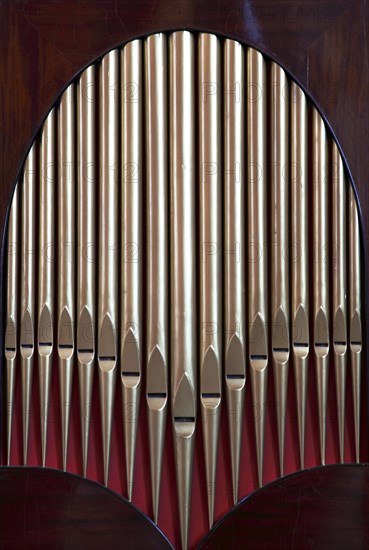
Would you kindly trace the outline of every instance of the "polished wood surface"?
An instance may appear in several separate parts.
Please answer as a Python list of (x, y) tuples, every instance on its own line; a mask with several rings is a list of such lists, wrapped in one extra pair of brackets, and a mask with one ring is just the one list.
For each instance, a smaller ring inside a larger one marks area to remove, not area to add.
[(369, 512), (369, 466), (340, 465), (338, 466), (319, 467), (278, 480), (266, 487), (259, 490), (241, 503), (217, 525), (199, 546), (197, 550), (237, 550), (241, 548), (248, 550), (336, 550), (362, 550), (369, 547), (369, 534), (367, 520)]
[(96, 483), (75, 475), (64, 473), (56, 470), (25, 467), (0, 468), (0, 550), (62, 549), (67, 550), (77, 549), (102, 550), (169, 550), (173, 548), (166, 538), (146, 516), (127, 501), (115, 493)]

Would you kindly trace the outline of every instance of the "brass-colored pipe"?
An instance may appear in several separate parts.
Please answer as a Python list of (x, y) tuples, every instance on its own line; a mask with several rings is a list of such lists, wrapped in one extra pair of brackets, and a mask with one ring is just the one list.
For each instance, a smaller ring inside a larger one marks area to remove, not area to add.
[(7, 300), (6, 313), (7, 317), (5, 339), (6, 377), (6, 389), (7, 411), (6, 419), (7, 425), (7, 464), (10, 465), (10, 459), (12, 435), (12, 424), (14, 408), (14, 397), (18, 336), (17, 317), (18, 319), (18, 291), (17, 287), (18, 279), (18, 264), (19, 250), (18, 227), (19, 205), (19, 183), (17, 182), (15, 188), (10, 211), (8, 229), (8, 234), (7, 251), (8, 255), (7, 262)]
[(291, 231), (289, 252), (291, 257), (291, 292), (292, 350), (295, 380), (300, 459), (300, 468), (304, 469), (306, 411), (308, 368), (309, 340), (309, 321), (308, 270), (309, 255), (308, 240), (308, 198), (307, 137), (307, 104), (305, 95), (298, 85), (291, 81), (290, 106), (290, 173), (291, 195)]
[(96, 301), (95, 297), (96, 279), (95, 271), (98, 248), (96, 238), (94, 214), (96, 210), (96, 160), (95, 156), (96, 138), (95, 127), (96, 83), (95, 66), (91, 65), (83, 72), (77, 85), (78, 157), (77, 187), (78, 191), (77, 216), (78, 255), (77, 272), (77, 355), (78, 360), (82, 450), (83, 476), (87, 472), (90, 421), (92, 402), (92, 395), (96, 348), (95, 334), (96, 320)]
[(267, 207), (266, 184), (266, 68), (265, 61), (261, 53), (252, 48), (248, 48), (247, 53), (247, 147), (248, 169), (248, 219), (249, 287), (248, 291), (249, 315), (249, 351), (250, 369), (254, 414), (259, 485), (262, 485), (263, 475), (264, 435), (266, 408), (266, 399), (268, 364), (268, 355), (267, 304), (268, 300), (267, 275), (267, 240), (266, 219)]
[(289, 236), (289, 192), (288, 139), (289, 89), (285, 71), (278, 65), (272, 62), (271, 67), (271, 176), (272, 189), (271, 260), (272, 279), (271, 300), (272, 338), (272, 346), (276, 408), (279, 448), (280, 473), (283, 477), (284, 469), (284, 455), (285, 423), (287, 403), (288, 371), (290, 349), (289, 326), (289, 275), (288, 258)]
[(180, 31), (170, 35), (169, 43), (170, 63), (170, 152), (171, 230), (171, 361), (172, 413), (181, 537), (182, 549), (188, 548), (188, 532), (192, 483), (192, 472), (195, 437), (197, 377), (196, 312), (195, 195), (195, 94), (194, 37), (190, 32)]
[(325, 465), (326, 431), (326, 422), (328, 383), (329, 353), (329, 275), (328, 262), (329, 254), (328, 229), (329, 225), (328, 210), (328, 152), (326, 132), (323, 120), (317, 110), (313, 106), (313, 126), (312, 130), (313, 146), (313, 206), (314, 274), (314, 344), (317, 386), (321, 463)]
[(332, 303), (333, 317), (333, 345), (335, 369), (338, 424), (340, 459), (344, 463), (345, 406), (347, 351), (347, 310), (346, 297), (347, 293), (346, 276), (346, 183), (342, 159), (336, 143), (332, 140), (332, 196), (333, 208), (332, 225), (333, 255), (332, 269), (333, 289)]
[(74, 353), (75, 291), (75, 199), (76, 177), (75, 152), (75, 86), (71, 83), (62, 96), (58, 111), (58, 230), (59, 253), (58, 282), (58, 351), (62, 446), (62, 466), (65, 471), (67, 467), (67, 455), (73, 372)]
[(222, 302), (222, 254), (221, 243), (222, 239), (221, 186), (221, 85), (220, 41), (214, 34), (200, 34), (198, 46), (199, 66), (198, 100), (199, 118), (199, 139), (200, 231), (200, 387), (202, 421), (203, 431), (209, 527), (212, 527), (214, 515), (215, 489), (219, 432), (222, 380), (221, 376), (222, 348), (221, 310)]
[(240, 456), (241, 448), (246, 380), (246, 308), (245, 285), (245, 263), (243, 255), (245, 250), (245, 231), (246, 197), (244, 172), (245, 153), (244, 138), (245, 131), (244, 116), (245, 59), (243, 47), (239, 43), (232, 40), (224, 40), (224, 172), (225, 177), (224, 206), (224, 219), (225, 229), (224, 236), (225, 312), (225, 374), (229, 431), (233, 495), (234, 504), (238, 501)]
[(21, 298), (20, 319), (21, 317), (20, 338), (21, 370), (22, 382), (22, 409), (23, 441), (23, 463), (27, 465), (29, 424), (30, 417), (33, 375), (33, 369), (35, 345), (35, 256), (36, 234), (36, 184), (37, 180), (36, 163), (36, 144), (33, 144), (26, 160), (23, 178), (22, 194), (21, 243), (21, 268), (22, 276), (20, 280)]
[(42, 465), (45, 466), (46, 460), (48, 416), (53, 356), (54, 338), (53, 330), (54, 318), (54, 266), (56, 257), (55, 248), (55, 231), (54, 227), (55, 215), (54, 201), (56, 182), (55, 157), (55, 108), (49, 114), (44, 124), (41, 137), (40, 160), (39, 216), (39, 247), (38, 286), (38, 359), (41, 429)]
[(167, 111), (168, 107), (167, 78), (167, 40), (165, 34), (161, 33), (148, 37), (145, 44), (146, 127), (146, 134), (147, 246), (147, 372), (146, 393), (149, 429), (150, 463), (153, 512), (154, 520), (158, 522), (160, 491), (168, 399), (168, 348), (169, 342), (168, 309), (168, 269), (169, 265), (168, 248), (169, 239), (168, 234), (168, 177), (167, 173), (168, 159)]
[(360, 462), (360, 420), (361, 398), (361, 381), (362, 359), (362, 340), (363, 336), (362, 331), (361, 306), (361, 279), (360, 234), (358, 214), (356, 199), (351, 182), (348, 182), (349, 208), (349, 269), (350, 277), (349, 322), (350, 354), (353, 392), (354, 425), (355, 433), (355, 441), (356, 461)]
[(104, 484), (108, 485), (110, 455), (110, 448), (113, 419), (117, 364), (117, 338), (118, 330), (117, 283), (118, 207), (118, 153), (119, 59), (118, 50), (113, 50), (102, 58), (100, 73), (100, 188), (99, 247), (98, 310), (98, 361), (103, 450), (104, 476)]
[(127, 484), (128, 499), (132, 500), (134, 469), (142, 374), (142, 254), (142, 187), (143, 183), (142, 148), (142, 112), (143, 108), (142, 51), (142, 40), (134, 40), (126, 45), (121, 52), (122, 115), (122, 251), (121, 276), (122, 280), (121, 305), (122, 318), (121, 347), (121, 379)]

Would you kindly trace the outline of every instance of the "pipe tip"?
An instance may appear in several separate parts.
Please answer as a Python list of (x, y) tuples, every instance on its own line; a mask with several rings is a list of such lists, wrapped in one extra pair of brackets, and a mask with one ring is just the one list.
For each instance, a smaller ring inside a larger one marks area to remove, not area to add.
[(233, 487), (233, 504), (236, 505), (238, 501), (238, 482), (234, 482)]

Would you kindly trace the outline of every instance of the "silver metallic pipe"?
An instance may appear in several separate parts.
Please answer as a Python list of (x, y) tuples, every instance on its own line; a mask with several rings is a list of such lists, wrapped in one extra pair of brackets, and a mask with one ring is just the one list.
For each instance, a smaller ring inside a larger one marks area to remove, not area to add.
[(168, 325), (168, 260), (168, 178), (167, 174), (168, 158), (167, 111), (168, 107), (167, 88), (167, 40), (165, 34), (160, 33), (148, 37), (145, 44), (146, 125), (147, 237), (147, 372), (146, 393), (149, 430), (150, 464), (153, 513), (155, 522), (158, 522), (160, 491), (168, 399), (168, 346), (169, 342)]
[(62, 458), (63, 470), (67, 469), (67, 457), (72, 388), (75, 332), (74, 328), (75, 318), (75, 199), (76, 177), (75, 152), (75, 87), (72, 83), (66, 90), (62, 96), (58, 112), (58, 217), (59, 264), (58, 271), (58, 351), (59, 379), (61, 414)]
[(353, 394), (354, 423), (355, 435), (355, 441), (356, 461), (360, 462), (360, 420), (361, 396), (362, 345), (361, 295), (361, 270), (360, 243), (361, 241), (357, 205), (355, 195), (351, 183), (348, 181), (349, 210), (348, 214), (349, 218), (349, 267), (350, 279), (349, 322), (350, 354)]
[(289, 188), (288, 169), (288, 128), (289, 94), (288, 83), (285, 72), (275, 63), (271, 63), (271, 144), (272, 208), (271, 244), (272, 248), (271, 259), (272, 278), (271, 301), (272, 336), (272, 348), (277, 421), (279, 448), (280, 473), (283, 477), (284, 469), (284, 455), (285, 423), (287, 403), (288, 370), (290, 350), (289, 327), (289, 273), (288, 258), (289, 236), (289, 207), (288, 192)]
[(173, 427), (177, 480), (181, 537), (182, 548), (187, 549), (192, 477), (193, 455), (195, 441), (197, 362), (196, 329), (196, 273), (195, 250), (195, 154), (194, 147), (195, 137), (194, 36), (186, 31), (174, 32), (170, 37), (170, 170), (171, 206), (171, 339), (172, 343), (171, 356), (172, 374), (171, 378)]
[(300, 468), (304, 469), (306, 409), (308, 368), (309, 340), (309, 328), (308, 263), (309, 259), (308, 236), (308, 203), (307, 132), (307, 104), (305, 95), (296, 83), (291, 82), (290, 105), (290, 173), (291, 195), (291, 234), (290, 238), (291, 272), (291, 293), (292, 351), (295, 379), (300, 458)]
[(78, 169), (77, 237), (78, 246), (77, 297), (77, 353), (79, 377), (80, 410), (81, 422), (83, 475), (87, 473), (88, 456), (90, 421), (92, 404), (93, 379), (95, 366), (96, 343), (95, 338), (96, 316), (96, 305), (95, 301), (97, 248), (94, 214), (96, 207), (96, 166), (95, 149), (96, 145), (95, 122), (96, 90), (95, 67), (92, 65), (83, 72), (77, 86)]
[(266, 222), (267, 208), (266, 185), (266, 87), (266, 67), (264, 59), (261, 53), (252, 48), (248, 48), (247, 53), (247, 141), (248, 175), (248, 206), (249, 292), (249, 349), (250, 369), (254, 414), (259, 485), (262, 485), (263, 473), (264, 433), (266, 409), (266, 399), (268, 364), (267, 304), (268, 300), (267, 275), (267, 237)]
[(224, 215), (225, 231), (224, 235), (225, 269), (225, 374), (232, 477), (233, 497), (234, 503), (238, 502), (240, 460), (246, 380), (246, 307), (245, 284), (245, 264), (243, 255), (245, 250), (245, 235), (246, 199), (244, 175), (245, 150), (244, 141), (245, 128), (244, 117), (245, 57), (242, 45), (233, 40), (225, 40), (224, 47), (224, 152), (225, 187), (224, 196)]
[(142, 40), (134, 40), (126, 45), (121, 52), (122, 114), (122, 264), (121, 321), (122, 325), (121, 340), (121, 379), (126, 467), (128, 500), (132, 499), (135, 458), (142, 375), (142, 252), (142, 187), (143, 183), (142, 146), (142, 120), (143, 98), (142, 63)]
[(20, 319), (21, 317), (20, 338), (21, 370), (22, 380), (22, 414), (23, 436), (23, 463), (27, 465), (29, 424), (31, 405), (35, 343), (35, 273), (36, 219), (36, 185), (37, 181), (36, 162), (36, 151), (37, 145), (34, 143), (27, 157), (24, 171), (22, 191), (21, 248), (21, 268), (22, 276), (20, 280), (21, 298)]
[(314, 243), (314, 344), (317, 386), (321, 463), (325, 465), (326, 429), (326, 420), (328, 385), (329, 351), (329, 274), (328, 264), (329, 258), (328, 243), (328, 161), (327, 138), (324, 123), (319, 113), (313, 108), (313, 199)]
[(117, 255), (118, 235), (117, 231), (118, 171), (118, 137), (119, 65), (118, 50), (113, 50), (104, 56), (101, 63), (100, 78), (100, 188), (99, 246), (100, 252), (99, 258), (98, 317), (98, 361), (103, 448), (104, 478), (104, 484), (108, 485), (111, 435), (112, 430), (117, 364), (117, 339), (118, 329), (117, 322), (118, 318), (117, 303)]
[(47, 436), (49, 403), (53, 356), (54, 336), (53, 332), (54, 314), (54, 267), (56, 255), (55, 250), (55, 236), (54, 232), (55, 214), (54, 200), (56, 183), (55, 156), (55, 110), (53, 109), (48, 116), (43, 127), (41, 139), (40, 166), (41, 172), (39, 194), (39, 247), (38, 286), (38, 359), (41, 429), (42, 465), (45, 466), (46, 460)]
[(7, 410), (6, 420), (7, 424), (7, 464), (10, 465), (10, 459), (12, 435), (12, 425), (14, 406), (14, 395), (18, 338), (17, 333), (18, 329), (17, 325), (18, 311), (18, 287), (17, 289), (18, 276), (19, 240), (18, 236), (19, 188), (18, 181), (15, 188), (10, 211), (8, 229), (7, 288), (6, 324), (5, 343), (6, 373), (6, 388)]
[(221, 243), (222, 239), (221, 184), (221, 60), (220, 40), (213, 34), (200, 34), (198, 46), (199, 66), (198, 102), (199, 112), (199, 140), (200, 228), (200, 381), (201, 408), (205, 459), (205, 465), (208, 506), (209, 527), (212, 527), (214, 516), (215, 490), (221, 402), (222, 380), (221, 376), (222, 346), (221, 312), (222, 308), (222, 254)]
[(338, 424), (340, 457), (340, 461), (344, 462), (345, 407), (347, 356), (347, 309), (346, 298), (347, 294), (346, 277), (346, 183), (342, 159), (336, 143), (332, 141), (332, 189), (333, 209), (332, 224), (333, 256), (332, 268), (333, 290), (332, 303), (333, 317), (333, 345), (335, 369)]

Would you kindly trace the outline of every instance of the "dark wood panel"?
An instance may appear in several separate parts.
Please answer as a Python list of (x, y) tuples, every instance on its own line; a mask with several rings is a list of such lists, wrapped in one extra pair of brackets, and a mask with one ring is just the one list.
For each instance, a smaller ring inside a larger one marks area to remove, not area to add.
[(172, 546), (153, 523), (131, 504), (108, 489), (98, 484), (80, 477), (53, 470), (37, 468), (0, 468), (0, 511), (1, 523), (0, 550), (30, 550), (36, 548), (40, 550), (61, 549), (70, 550), (79, 548), (93, 550), (171, 550)]
[(369, 547), (369, 534), (367, 521), (369, 510), (369, 466), (341, 465), (315, 468), (311, 470), (289, 476), (259, 490), (241, 503), (219, 523), (199, 546), (197, 550), (237, 550), (241, 548), (249, 550), (332, 550), (362, 550)]

